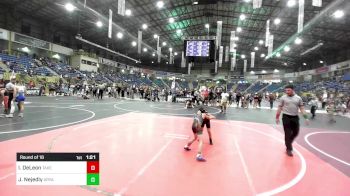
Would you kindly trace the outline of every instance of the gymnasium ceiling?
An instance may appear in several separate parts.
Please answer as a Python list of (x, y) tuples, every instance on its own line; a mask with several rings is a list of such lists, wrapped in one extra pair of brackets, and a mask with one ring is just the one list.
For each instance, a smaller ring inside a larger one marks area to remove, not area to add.
[[(245, 54), (249, 63), (252, 50), (256, 52), (256, 69), (288, 68), (299, 66), (304, 63), (308, 64), (320, 64), (320, 59), (326, 63), (326, 56), (339, 54), (340, 50), (349, 50), (350, 44), (350, 20), (348, 16), (350, 4), (349, 0), (322, 0), (322, 7), (311, 6), (312, 0), (305, 0), (304, 32), (297, 34), (298, 14), (298, 0), (293, 8), (287, 6), (288, 0), (262, 0), (262, 8), (253, 9), (251, 0), (168, 0), (164, 0), (164, 7), (160, 9), (156, 6), (157, 0), (125, 0), (127, 9), (131, 9), (131, 16), (122, 16), (117, 14), (118, 6), (118, 0), (87, 0), (84, 7), (84, 0), (2, 0), (2, 3), (15, 7), (17, 12), (28, 13), (35, 18), (69, 29), (73, 32), (80, 32), (83, 38), (105, 46), (107, 41), (112, 49), (128, 55), (134, 58), (139, 59), (144, 63), (156, 62), (156, 57), (151, 56), (156, 48), (156, 41), (153, 37), (155, 33), (160, 36), (160, 42), (168, 43), (162, 50), (164, 55), (168, 55), (168, 48), (172, 47), (178, 54), (175, 59), (175, 66), (180, 66), (181, 59), (180, 55), (183, 48), (183, 39), (189, 36), (204, 36), (208, 34), (205, 24), (209, 24), (209, 35), (216, 36), (217, 21), (223, 21), (222, 42), (223, 47), (229, 45), (231, 31), (236, 31), (239, 26), (243, 31), (235, 34), (240, 38), (237, 42), (237, 51), (239, 55)], [(274, 54), (280, 51), (281, 57), (274, 57), (267, 59), (261, 57), (262, 53), (267, 55), (267, 48), (259, 44), (259, 40), (265, 40), (266, 22), (270, 18), (270, 31), (274, 36)], [(148, 28), (143, 31), (143, 47), (148, 47), (148, 51), (137, 55), (137, 47), (131, 47), (131, 41), (137, 41), (137, 31), (142, 28), (142, 24), (147, 24)], [(112, 41), (107, 39), (108, 25), (108, 9), (113, 9), (113, 20), (114, 24)], [(65, 10), (64, 6), (68, 1), (79, 9), (70, 13)], [(333, 13), (337, 10), (341, 10), (346, 14), (342, 17), (336, 19)], [(321, 43), (322, 46), (304, 55), (300, 54)], [(116, 32), (122, 32), (124, 35), (123, 39), (116, 39)], [(96, 23), (100, 19), (104, 24), (102, 28), (97, 28)], [(294, 43), (296, 37), (302, 38), (302, 43), (298, 45)], [(289, 52), (282, 51), (285, 45), (291, 46)], [(273, 24), (276, 18), (280, 18), (280, 25)], [(246, 16), (246, 20), (239, 20), (242, 14)], [(174, 22), (170, 23), (168, 18), (174, 18)], [(238, 56), (238, 62), (242, 61)], [(254, 47), (259, 48), (255, 51)]]

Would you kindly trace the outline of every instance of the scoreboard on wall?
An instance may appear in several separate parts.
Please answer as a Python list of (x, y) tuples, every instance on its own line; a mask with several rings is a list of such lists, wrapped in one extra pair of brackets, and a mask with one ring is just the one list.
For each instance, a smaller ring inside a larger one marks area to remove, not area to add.
[(195, 39), (191, 39), (189, 40), (185, 40), (184, 42), (184, 46), (185, 56), (187, 57), (188, 61), (189, 62), (193, 62), (197, 61), (204, 62), (214, 62), (215, 56), (215, 40), (207, 40)]
[(189, 56), (194, 57), (194, 56), (198, 57), (202, 56), (203, 57), (208, 57), (210, 53), (210, 43), (209, 41), (197, 40), (189, 40), (191, 41), (187, 41), (186, 46), (186, 56)]

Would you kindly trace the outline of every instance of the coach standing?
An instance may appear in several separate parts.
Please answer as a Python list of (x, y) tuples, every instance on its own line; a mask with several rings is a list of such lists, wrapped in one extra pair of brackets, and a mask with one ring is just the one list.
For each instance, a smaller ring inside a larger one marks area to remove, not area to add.
[(281, 97), (279, 106), (276, 115), (276, 123), (279, 124), (279, 119), (281, 111), (283, 111), (283, 114), (282, 119), (285, 136), (285, 138), (286, 152), (288, 156), (293, 156), (293, 150), (292, 143), (299, 133), (300, 126), (299, 121), (298, 110), (300, 109), (301, 112), (306, 120), (306, 123), (308, 126), (309, 122), (307, 115), (305, 111), (303, 102), (301, 98), (297, 95), (295, 94), (293, 85), (286, 85), (285, 87), (285, 91), (286, 95), (284, 95)]

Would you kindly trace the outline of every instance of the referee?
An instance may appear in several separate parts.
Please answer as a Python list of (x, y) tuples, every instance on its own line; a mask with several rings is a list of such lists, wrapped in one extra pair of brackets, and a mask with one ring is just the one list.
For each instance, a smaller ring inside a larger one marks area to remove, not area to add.
[(282, 111), (283, 111), (282, 119), (285, 136), (285, 138), (286, 152), (288, 156), (293, 156), (293, 149), (292, 144), (294, 140), (297, 136), (298, 135), (300, 126), (299, 121), (298, 110), (300, 109), (301, 112), (306, 120), (306, 125), (308, 125), (309, 121), (306, 113), (304, 107), (302, 99), (297, 95), (295, 94), (293, 85), (290, 84), (285, 86), (285, 91), (286, 95), (284, 95), (281, 97), (279, 106), (276, 115), (276, 122), (278, 125), (280, 121), (279, 118)]

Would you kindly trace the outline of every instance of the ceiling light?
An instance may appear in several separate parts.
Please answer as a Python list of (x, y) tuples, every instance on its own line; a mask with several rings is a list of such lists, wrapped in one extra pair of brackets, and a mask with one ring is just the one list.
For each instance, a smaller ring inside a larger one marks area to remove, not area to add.
[(209, 28), (210, 27), (209, 24), (205, 24), (205, 28)]
[(242, 30), (242, 28), (241, 27), (237, 27), (237, 32), (241, 32)]
[(146, 52), (149, 50), (147, 48), (143, 48), (143, 51)]
[(169, 18), (169, 23), (174, 23), (175, 19), (173, 18)]
[(233, 44), (234, 49), (236, 46), (237, 48), (237, 44)]
[(276, 54), (276, 57), (280, 57), (281, 55), (278, 51)]
[(171, 53), (173, 49), (171, 48), (169, 48), (169, 50)]
[(197, 5), (198, 3), (198, 1), (196, 1), (192, 3), (194, 4), (192, 5)]
[(123, 34), (120, 32), (117, 33), (117, 38), (120, 39), (123, 37)]
[(266, 56), (263, 52), (260, 56), (262, 58), (264, 58)]
[(154, 36), (154, 39), (158, 38), (158, 35), (156, 34), (154, 34), (153, 38)]
[(280, 71), (278, 69), (274, 69), (274, 73), (278, 73)]
[(60, 59), (60, 56), (57, 54), (56, 54), (52, 56), (53, 58)]
[(296, 0), (288, 0), (287, 5), (289, 7), (294, 7), (296, 4)]
[(102, 28), (103, 24), (101, 21), (97, 21), (96, 24), (96, 26), (100, 28), (101, 26)]
[(142, 27), (142, 29), (147, 29), (148, 28), (147, 24), (143, 24)]
[(126, 9), (125, 12), (126, 17), (127, 16), (131, 16), (132, 13), (130, 9)]
[(174, 52), (174, 55), (177, 56), (179, 54), (176, 52)]
[(276, 25), (280, 24), (281, 20), (279, 18), (275, 18), (277, 19), (274, 19), (274, 24)]
[(254, 47), (254, 50), (258, 51), (260, 49), (258, 47)]
[(70, 3), (66, 3), (65, 6), (64, 6), (67, 11), (71, 12), (75, 10), (77, 8), (75, 6)]
[(320, 59), (320, 63), (323, 64), (325, 62), (321, 60)]
[(249, 2), (252, 0), (243, 0), (248, 3)]
[(250, 72), (251, 74), (255, 74), (255, 72), (253, 71)]
[(287, 63), (284, 63), (285, 66), (287, 66)]
[(162, 1), (158, 1), (156, 4), (156, 5), (158, 8), (162, 8), (164, 6), (164, 2)]
[(242, 13), (239, 17), (240, 20), (245, 20), (246, 18), (247, 17), (243, 14)]
[(239, 37), (234, 37), (234, 40), (237, 41), (239, 40)]
[(262, 45), (264, 44), (264, 41), (263, 40), (259, 40), (259, 44)]
[(155, 53), (152, 53), (152, 56), (155, 56)]
[(242, 59), (245, 59), (246, 56), (243, 54), (241, 56)]
[(154, 62), (155, 61), (152, 61), (152, 65)]
[(304, 63), (302, 64), (305, 66), (308, 64)]
[(23, 47), (22, 50), (24, 52), (30, 52), (29, 48), (27, 47)]
[(299, 45), (300, 43), (301, 45), (302, 41), (300, 38), (296, 38), (295, 40), (295, 44)]
[(168, 44), (165, 42), (163, 42), (162, 45), (165, 46)]
[(168, 64), (168, 62), (165, 63)]
[(134, 41), (131, 43), (134, 48), (137, 44), (136, 41)]
[(263, 75), (265, 73), (267, 72), (264, 70), (262, 70)]
[(333, 13), (333, 17), (336, 18), (340, 18), (344, 16), (344, 11), (342, 10), (337, 10)]
[(289, 46), (285, 46), (284, 49), (285, 52), (289, 52), (290, 51), (290, 47)]

